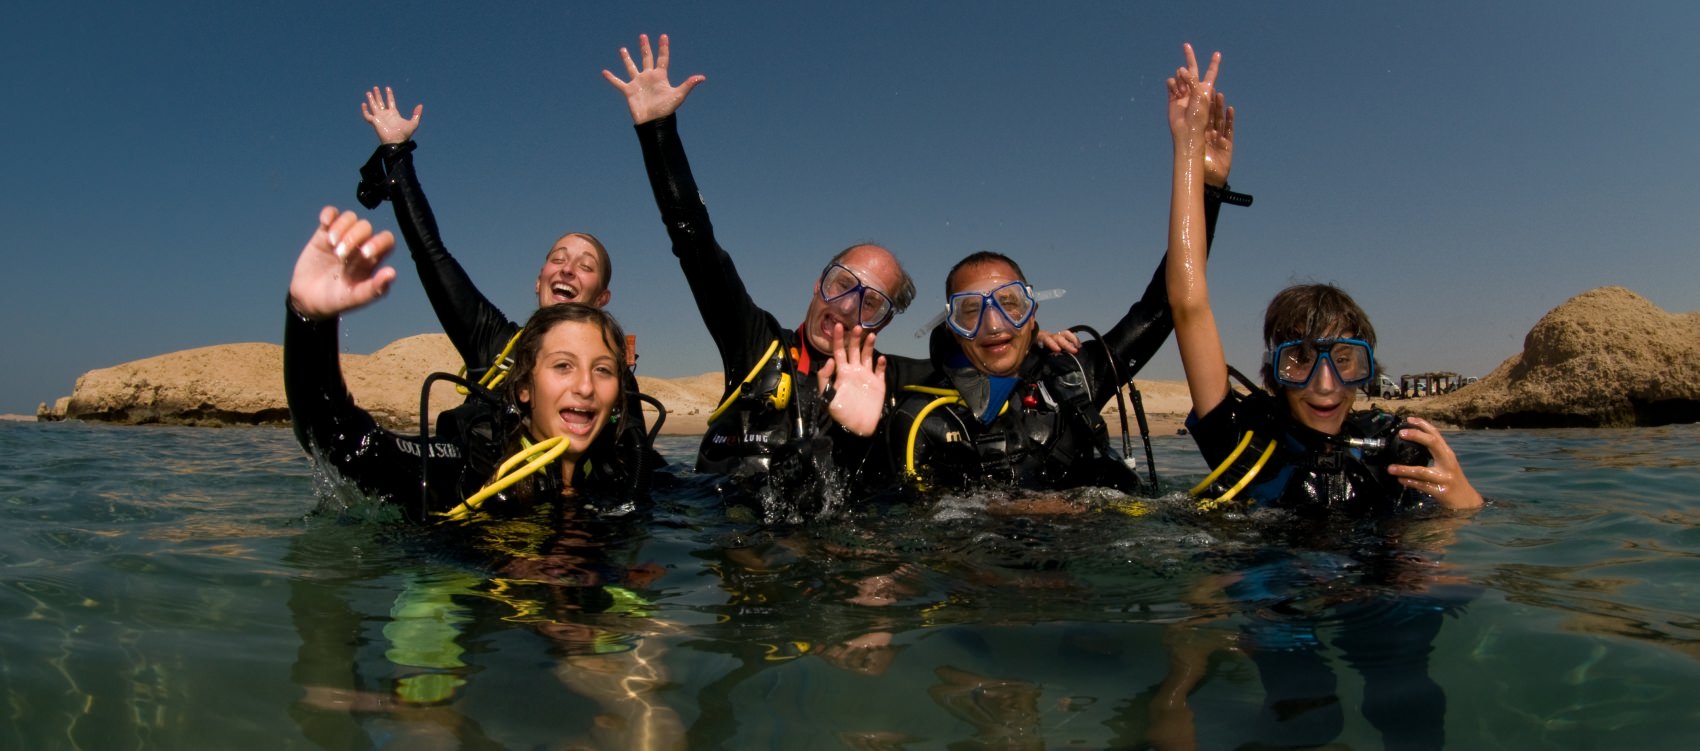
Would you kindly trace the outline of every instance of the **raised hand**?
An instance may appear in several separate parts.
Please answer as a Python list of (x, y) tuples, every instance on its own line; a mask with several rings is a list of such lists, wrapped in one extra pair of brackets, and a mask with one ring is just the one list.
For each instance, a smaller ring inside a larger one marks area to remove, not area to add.
[(381, 96), (378, 87), (374, 86), (372, 90), (366, 93), (366, 101), (361, 104), (362, 115), (366, 122), (372, 125), (381, 142), (385, 144), (399, 144), (408, 141), (419, 125), (422, 112), (422, 104), (416, 105), (410, 118), (403, 118), (397, 107), (393, 91), (390, 87), (384, 87), (383, 92), (388, 97)]
[(695, 86), (705, 81), (706, 77), (700, 74), (691, 76), (675, 87), (668, 80), (668, 68), (670, 56), (668, 35), (662, 34), (659, 39), (659, 57), (653, 56), (648, 35), (640, 35), (641, 70), (634, 62), (627, 49), (622, 47), (619, 52), (630, 80), (623, 80), (606, 69), (602, 71), (603, 77), (626, 97), (635, 125), (663, 118), (674, 113), (678, 109)]
[(875, 355), (876, 334), (858, 326), (851, 327), (847, 338), (844, 325), (834, 322), (832, 359), (825, 362), (817, 372), (817, 384), (821, 393), (828, 396), (829, 415), (849, 432), (864, 437), (872, 436), (877, 429), (882, 412), (885, 394), (885, 357)]
[(1203, 145), (1202, 137), (1210, 124), (1215, 95), (1215, 83), (1221, 58), (1220, 53), (1213, 53), (1208, 70), (1201, 76), (1193, 49), (1190, 44), (1183, 44), (1186, 65), (1176, 70), (1175, 76), (1167, 80), (1168, 98), (1168, 114), (1171, 130), (1177, 144)]
[(372, 225), (351, 211), (345, 212), (328, 206), (321, 210), (318, 227), (310, 238), (297, 261), (289, 290), (289, 304), (300, 314), (310, 319), (326, 320), (371, 303), (386, 293), (396, 274), (393, 268), (379, 266), (395, 245), (394, 235), (387, 230), (374, 235)]
[(1434, 497), (1442, 506), (1453, 509), (1468, 509), (1483, 506), (1483, 498), (1466, 479), (1458, 459), (1436, 427), (1428, 421), (1410, 416), (1405, 421), (1412, 426), (1399, 430), (1399, 437), (1419, 444), (1427, 448), (1433, 458), (1432, 464), (1426, 467), (1394, 464), (1388, 467), (1389, 474), (1399, 478), (1400, 484)]
[(1205, 183), (1220, 187), (1226, 185), (1233, 154), (1234, 124), (1234, 108), (1225, 106), (1225, 95), (1218, 90), (1213, 96), (1209, 123), (1204, 132), (1204, 147)]

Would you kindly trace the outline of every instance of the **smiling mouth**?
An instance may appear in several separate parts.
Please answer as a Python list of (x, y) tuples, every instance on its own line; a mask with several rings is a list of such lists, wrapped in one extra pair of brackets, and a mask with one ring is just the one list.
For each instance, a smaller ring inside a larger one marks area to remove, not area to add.
[(569, 302), (576, 298), (578, 291), (564, 284), (557, 283), (551, 285), (550, 289), (553, 296), (563, 302)]
[(562, 422), (568, 432), (577, 435), (587, 435), (595, 425), (595, 410), (585, 409), (565, 408), (559, 411)]

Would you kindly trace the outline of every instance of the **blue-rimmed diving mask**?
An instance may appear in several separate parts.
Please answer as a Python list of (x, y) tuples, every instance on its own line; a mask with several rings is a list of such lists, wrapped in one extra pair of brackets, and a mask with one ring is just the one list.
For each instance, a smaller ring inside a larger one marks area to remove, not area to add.
[(1336, 380), (1345, 387), (1352, 388), (1363, 385), (1374, 377), (1374, 364), (1373, 347), (1364, 340), (1346, 338), (1319, 338), (1287, 341), (1276, 346), (1270, 356), (1270, 362), (1276, 382), (1281, 386), (1294, 389), (1305, 389), (1315, 376), (1320, 363), (1327, 360)]
[(857, 310), (857, 323), (864, 329), (877, 329), (890, 319), (894, 311), (893, 301), (884, 293), (865, 284), (850, 269), (833, 262), (823, 273), (819, 281), (819, 293), (822, 300), (829, 305), (835, 305), (847, 300), (853, 295), (857, 296), (854, 300)]
[(988, 308), (997, 312), (1013, 328), (1019, 329), (1030, 321), (1036, 311), (1036, 302), (1032, 289), (1023, 281), (1012, 281), (985, 292), (959, 292), (949, 296), (947, 306), (947, 322), (953, 331), (967, 339), (973, 339), (978, 334)]

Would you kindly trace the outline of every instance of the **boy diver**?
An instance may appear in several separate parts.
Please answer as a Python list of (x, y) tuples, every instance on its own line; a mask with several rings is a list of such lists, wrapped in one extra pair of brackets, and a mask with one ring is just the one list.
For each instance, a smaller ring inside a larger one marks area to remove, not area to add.
[[(1216, 142), (1232, 138), (1232, 110), (1225, 119), (1212, 114), (1222, 109), (1222, 95), (1214, 90), (1219, 53), (1201, 80), (1191, 45), (1185, 47), (1187, 63), (1169, 83), (1169, 120), (1175, 148), (1167, 274), (1169, 302), (1193, 407), (1187, 426), (1219, 481), (1211, 500), (1227, 501), (1242, 493), (1254, 503), (1312, 511), (1336, 507), (1388, 509), (1417, 502), (1404, 489), (1430, 497), (1446, 508), (1481, 507), (1483, 498), (1467, 481), (1455, 455), (1437, 428), (1421, 418), (1409, 418), (1399, 427), (1387, 416), (1351, 414), (1357, 388), (1374, 378), (1374, 331), (1365, 313), (1343, 291), (1328, 285), (1300, 285), (1280, 292), (1269, 305), (1263, 330), (1270, 357), (1261, 370), (1268, 393), (1243, 397), (1230, 391), (1228, 366), (1206, 291), (1206, 263), (1207, 208), (1205, 203), (1206, 155)], [(1432, 466), (1422, 460), (1417, 446), (1433, 457)], [(1395, 453), (1403, 453), (1410, 463), (1399, 463)]]
[[(1221, 56), (1216, 54), (1202, 77), (1192, 48), (1185, 46), (1186, 65), (1167, 81), (1174, 161), (1167, 275), (1177, 339), (1194, 407), (1187, 424), (1213, 472), (1196, 489), (1204, 509), (1237, 501), (1290, 511), (1296, 524), (1264, 528), (1282, 534), (1282, 542), (1260, 550), (1249, 564), (1221, 579), (1222, 594), (1242, 613), (1236, 644), (1255, 662), (1266, 694), (1253, 730), (1256, 741), (1287, 747), (1319, 747), (1335, 740), (1344, 727), (1342, 704), (1326, 649), (1334, 649), (1363, 676), (1361, 711), (1389, 748), (1441, 748), (1444, 744), (1445, 691), (1428, 675), (1427, 657), (1445, 614), (1461, 606), (1465, 590), (1449, 591), (1422, 549), (1402, 543), (1398, 530), (1410, 517), (1388, 513), (1433, 500), (1446, 509), (1473, 509), (1484, 503), (1436, 426), (1414, 417), (1401, 423), (1385, 413), (1351, 414), (1356, 390), (1375, 376), (1374, 331), (1365, 313), (1342, 291), (1330, 285), (1302, 284), (1277, 293), (1266, 314), (1263, 337), (1270, 351), (1261, 371), (1267, 391), (1243, 397), (1229, 389), (1230, 374), (1207, 295), (1205, 254), (1197, 230), (1203, 222), (1203, 160), (1211, 142), (1228, 136), (1214, 125), (1223, 96), (1214, 89)], [(1205, 649), (1180, 648), (1152, 706), (1154, 746), (1189, 749), (1197, 743), (1186, 698), (1205, 675)], [(1168, 643), (1184, 644), (1195, 625), (1177, 622)], [(1213, 601), (1200, 621), (1215, 619), (1228, 610)]]

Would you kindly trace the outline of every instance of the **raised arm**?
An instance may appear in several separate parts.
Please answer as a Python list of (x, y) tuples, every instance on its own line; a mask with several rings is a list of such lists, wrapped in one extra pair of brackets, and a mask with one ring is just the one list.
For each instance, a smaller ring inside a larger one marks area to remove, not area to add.
[(410, 140), (421, 120), (422, 104), (415, 107), (411, 118), (403, 118), (391, 88), (372, 88), (361, 105), (362, 118), (372, 126), (381, 143), (361, 171), (362, 180), (357, 190), (362, 205), (375, 210), (385, 199), (392, 203), (397, 224), (411, 254), (423, 288), (441, 325), (475, 379), (483, 373), (517, 328), (479, 289), (447, 249), (414, 169), (412, 154), (416, 144)]
[(390, 87), (384, 87), (383, 94), (388, 96), (380, 96), (378, 87), (374, 86), (372, 90), (366, 93), (366, 100), (361, 106), (362, 116), (373, 128), (382, 144), (400, 144), (409, 140), (419, 125), (422, 114), (422, 104), (415, 105), (411, 118), (403, 118), (397, 106), (393, 91)]
[(1209, 302), (1206, 281), (1205, 181), (1206, 177), (1206, 153), (1210, 143), (1227, 138), (1226, 156), (1231, 160), (1231, 134), (1232, 110), (1223, 107), (1215, 86), (1221, 54), (1213, 54), (1208, 70), (1201, 77), (1192, 46), (1184, 45), (1186, 64), (1168, 82), (1168, 115), (1174, 147), (1169, 245), (1165, 273), (1177, 340), (1196, 416), (1204, 417), (1227, 397), (1228, 373), (1219, 333)]
[[(1169, 260), (1166, 252), (1156, 265), (1144, 291), (1115, 325), (1101, 332), (1114, 360), (1113, 364), (1096, 355), (1101, 350), (1091, 346), (1081, 349), (1082, 361), (1090, 367), (1095, 383), (1109, 383), (1112, 376), (1124, 383), (1135, 376), (1155, 355), (1174, 329), (1174, 318), (1171, 312), (1167, 272)], [(1225, 100), (1218, 91), (1212, 102), (1210, 131), (1205, 147), (1203, 218), (1205, 255), (1211, 251), (1218, 218), (1224, 204), (1250, 206), (1253, 197), (1227, 190), (1227, 180), (1232, 163), (1234, 139), (1232, 110), (1225, 107)], [(1100, 407), (1114, 397), (1113, 389), (1097, 389), (1093, 403)]]
[(639, 36), (642, 69), (634, 62), (627, 49), (622, 47), (620, 52), (629, 80), (623, 80), (608, 70), (602, 70), (603, 77), (625, 96), (634, 124), (641, 124), (666, 117), (676, 112), (695, 86), (707, 80), (702, 74), (692, 75), (676, 87), (667, 79), (670, 56), (669, 36), (662, 34), (659, 39), (659, 56), (653, 55), (647, 34)]

